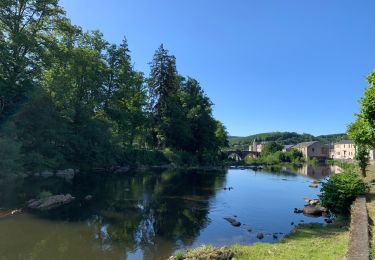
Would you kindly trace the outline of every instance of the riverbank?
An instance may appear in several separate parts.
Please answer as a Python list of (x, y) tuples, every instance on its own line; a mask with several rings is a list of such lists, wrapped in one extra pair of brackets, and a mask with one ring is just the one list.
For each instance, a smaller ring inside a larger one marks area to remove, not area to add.
[[(292, 233), (286, 236), (283, 240), (278, 243), (258, 243), (249, 246), (235, 245), (225, 249), (217, 249), (220, 253), (224, 251), (223, 255), (233, 255), (236, 260), (259, 260), (266, 259), (270, 260), (275, 259), (309, 259), (313, 260), (330, 259), (343, 259), (347, 251), (348, 246), (349, 234), (348, 224), (347, 220), (337, 220), (332, 224), (327, 225), (315, 224), (301, 224), (296, 227)], [(211, 247), (202, 247), (188, 251), (186, 258), (179, 253), (179, 257), (173, 259), (193, 259), (188, 257), (198, 255), (198, 253), (202, 255), (209, 255), (213, 254), (218, 255), (218, 253), (213, 251)], [(207, 259), (198, 257), (194, 259)], [(212, 259), (225, 259), (217, 257)]]
[(369, 187), (370, 189), (368, 194), (366, 198), (367, 200), (367, 204), (366, 202), (367, 207), (369, 220), (370, 238), (370, 257), (371, 259), (375, 259), (375, 210), (375, 165), (370, 165), (367, 171), (367, 175), (365, 179), (368, 184), (369, 182)]

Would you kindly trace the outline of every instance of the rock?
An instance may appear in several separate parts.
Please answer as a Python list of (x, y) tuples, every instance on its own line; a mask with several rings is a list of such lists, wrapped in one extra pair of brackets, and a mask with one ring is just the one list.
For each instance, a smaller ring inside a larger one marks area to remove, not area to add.
[(44, 171), (40, 173), (40, 176), (45, 177), (43, 178), (47, 178), (50, 177), (54, 175), (54, 173), (50, 171)]
[(304, 223), (304, 220), (300, 220), (301, 223)]
[(321, 181), (317, 180), (314, 179), (314, 180), (309, 181), (313, 184), (317, 184)]
[(310, 184), (309, 187), (312, 188), (318, 188), (318, 184)]
[(114, 172), (115, 173), (125, 173), (129, 171), (130, 169), (130, 167), (128, 166), (120, 166), (122, 167), (118, 167)]
[(332, 219), (326, 219), (328, 218), (324, 219), (324, 220), (327, 224), (331, 224), (333, 222)]
[(76, 171), (73, 169), (67, 169), (63, 170), (59, 170), (56, 172), (56, 176), (63, 178), (67, 180), (69, 180), (73, 179)]
[(273, 239), (278, 239), (278, 237), (277, 233), (273, 233)]
[(27, 207), (31, 209), (43, 211), (53, 209), (69, 203), (73, 201), (75, 198), (69, 194), (65, 194), (67, 195), (54, 195), (49, 197), (45, 199), (34, 199), (27, 202)]
[(318, 216), (320, 216), (324, 213), (322, 212), (326, 212), (326, 209), (323, 207), (316, 205), (306, 205), (303, 210), (303, 213), (307, 215)]
[(291, 225), (294, 225), (294, 222), (291, 222)]
[(223, 218), (226, 220), (233, 226), (237, 227), (241, 226), (241, 223), (232, 218)]
[(318, 199), (313, 199), (308, 202), (310, 206), (311, 205), (316, 205), (320, 203), (320, 200)]
[(309, 198), (304, 198), (305, 203), (310, 204), (308, 203), (312, 200)]
[(260, 233), (257, 233), (256, 237), (260, 240), (264, 238), (264, 234), (262, 232), (258, 232)]
[(84, 200), (88, 201), (92, 200), (93, 196), (92, 195), (88, 195), (86, 196), (85, 196)]
[(252, 232), (252, 229), (247, 229), (248, 232)]
[(294, 208), (294, 212), (295, 214), (299, 214), (303, 213), (303, 210), (296, 208)]

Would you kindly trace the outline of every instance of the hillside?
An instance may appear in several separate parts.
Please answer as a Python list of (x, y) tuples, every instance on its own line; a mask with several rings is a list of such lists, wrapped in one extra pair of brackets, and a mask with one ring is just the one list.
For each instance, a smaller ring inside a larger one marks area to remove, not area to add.
[(310, 141), (319, 141), (325, 144), (331, 143), (348, 138), (346, 134), (336, 134), (315, 136), (306, 133), (300, 134), (293, 132), (272, 132), (268, 133), (263, 133), (252, 135), (245, 137), (231, 137), (229, 140), (230, 148), (232, 149), (247, 150), (250, 143), (252, 143), (255, 138), (259, 142), (263, 142), (276, 141), (284, 145), (289, 144), (296, 144), (301, 142)]

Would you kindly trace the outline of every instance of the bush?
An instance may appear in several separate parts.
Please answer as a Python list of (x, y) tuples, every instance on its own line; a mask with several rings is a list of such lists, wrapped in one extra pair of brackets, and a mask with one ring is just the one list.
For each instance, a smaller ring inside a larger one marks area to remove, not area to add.
[(21, 144), (13, 139), (5, 137), (1, 137), (0, 140), (0, 178), (11, 177), (13, 177), (21, 173), (22, 173), (23, 169), (22, 165), (21, 160), (22, 157), (20, 152)]
[(346, 215), (350, 212), (350, 207), (353, 201), (360, 195), (364, 195), (368, 190), (368, 188), (364, 181), (351, 169), (347, 168), (342, 173), (331, 176), (329, 180), (322, 184), (321, 195), (319, 196), (323, 207), (325, 207), (333, 213), (337, 214)]

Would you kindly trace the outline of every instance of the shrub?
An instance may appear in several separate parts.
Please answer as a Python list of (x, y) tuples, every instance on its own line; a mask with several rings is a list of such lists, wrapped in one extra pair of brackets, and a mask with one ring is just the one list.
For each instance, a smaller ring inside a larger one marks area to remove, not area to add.
[(44, 191), (44, 190), (40, 192), (39, 193), (38, 195), (39, 199), (45, 199), (53, 195), (52, 194), (52, 193), (48, 191)]
[(21, 160), (22, 157), (20, 152), (21, 146), (18, 142), (11, 138), (1, 137), (0, 140), (0, 178), (7, 177), (13, 177), (21, 173), (23, 169), (22, 165)]
[(332, 212), (332, 213), (344, 215), (348, 214), (350, 211), (350, 206), (357, 196), (365, 194), (368, 190), (368, 188), (364, 181), (351, 169), (347, 168), (342, 173), (331, 176), (329, 180), (322, 184), (321, 195), (319, 196), (321, 200), (322, 205)]

